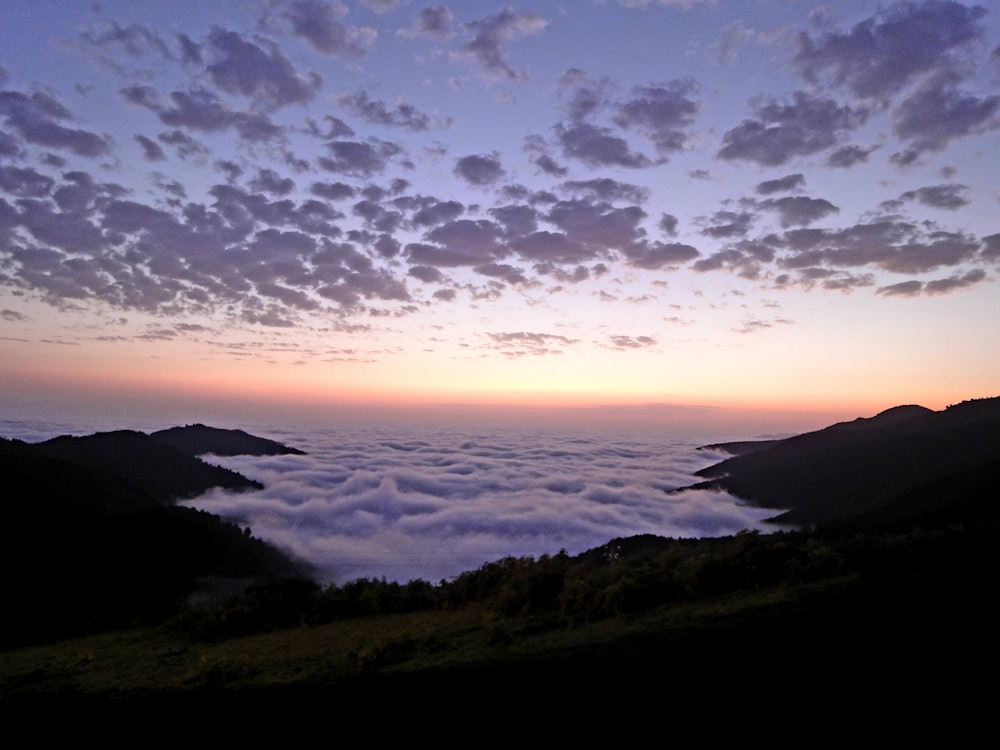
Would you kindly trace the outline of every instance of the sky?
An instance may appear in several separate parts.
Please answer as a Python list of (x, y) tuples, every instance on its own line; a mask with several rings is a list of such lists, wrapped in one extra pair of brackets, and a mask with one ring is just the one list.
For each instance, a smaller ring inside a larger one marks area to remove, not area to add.
[(1000, 392), (1000, 180), (1000, 6), (932, 0), (892, 3), (779, 0), (606, 0), (532, 3), (276, 0), (197, 2), (10, 0), (0, 6), (0, 407), (7, 417), (156, 412), (184, 417), (251, 409), (276, 418), (468, 408), (632, 414), (695, 423), (708, 413), (792, 427), (864, 415), (907, 402), (935, 408)]

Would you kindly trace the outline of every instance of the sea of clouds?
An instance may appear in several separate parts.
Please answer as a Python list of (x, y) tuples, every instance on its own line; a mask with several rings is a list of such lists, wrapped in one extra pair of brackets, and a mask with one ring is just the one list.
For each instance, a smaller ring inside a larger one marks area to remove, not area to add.
[(697, 450), (697, 442), (642, 435), (623, 437), (510, 429), (488, 430), (349, 426), (342, 428), (266, 433), (270, 437), (307, 452), (305, 456), (235, 457), (204, 456), (205, 460), (239, 472), (264, 484), (262, 492), (238, 493), (215, 490), (186, 503), (251, 528), (253, 535), (272, 543), (311, 565), (320, 581), (340, 583), (366, 576), (404, 582), (418, 578), (435, 582), (507, 556), (537, 556), (566, 550), (572, 555), (607, 543), (613, 538), (645, 533), (671, 537), (722, 536), (748, 529), (775, 530), (762, 521), (776, 512), (750, 507), (724, 493), (704, 491), (667, 492), (697, 481), (692, 472), (724, 458), (722, 454)]

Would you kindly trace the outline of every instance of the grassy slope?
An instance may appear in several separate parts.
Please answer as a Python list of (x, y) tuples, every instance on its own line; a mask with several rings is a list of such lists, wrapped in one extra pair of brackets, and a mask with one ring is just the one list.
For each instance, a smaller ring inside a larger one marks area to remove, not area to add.
[[(992, 631), (991, 597), (997, 567), (992, 554), (995, 525), (888, 534), (871, 543), (871, 536), (847, 569), (804, 583), (784, 582), (648, 607), (633, 614), (583, 620), (551, 610), (500, 615), (491, 600), (443, 610), (352, 619), (206, 643), (191, 640), (164, 626), (121, 631), (0, 653), (0, 705), (56, 705), (68, 701), (116, 708), (262, 706), (278, 704), (360, 706), (369, 702), (462, 700), (472, 694), (491, 699), (510, 694), (513, 685), (521, 698), (535, 702), (557, 695), (580, 702), (634, 703), (650, 696), (636, 689), (652, 680), (660, 696), (683, 702), (706, 690), (734, 689), (732, 681), (781, 674), (781, 680), (770, 680), (766, 695), (777, 705), (806, 700), (805, 688), (823, 702), (847, 680), (854, 695), (880, 693), (953, 696), (970, 685), (962, 676), (970, 663), (983, 671), (998, 666)], [(763, 686), (742, 685), (756, 701)]]

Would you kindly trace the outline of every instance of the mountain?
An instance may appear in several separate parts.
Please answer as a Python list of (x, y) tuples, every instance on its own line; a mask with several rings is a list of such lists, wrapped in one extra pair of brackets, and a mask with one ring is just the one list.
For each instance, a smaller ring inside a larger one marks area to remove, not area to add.
[[(731, 451), (740, 454), (698, 472), (707, 481), (694, 486), (719, 488), (759, 506), (785, 511), (772, 520), (797, 525), (873, 525), (925, 515), (956, 513), (955, 503), (962, 503), (964, 512), (996, 512), (987, 499), (1000, 479), (1000, 398), (969, 400), (936, 412), (920, 406), (898, 406), (867, 418), (836, 424), (821, 430), (767, 443), (758, 449), (738, 444)], [(726, 443), (711, 447), (726, 450)]]
[(175, 427), (151, 433), (151, 437), (158, 442), (168, 445), (188, 455), (195, 456), (211, 453), (219, 456), (248, 455), (258, 456), (269, 455), (305, 455), (304, 451), (289, 447), (275, 441), (251, 435), (241, 430), (212, 428), (199, 423), (182, 427)]
[[(214, 487), (239, 491), (263, 488), (260, 484), (229, 470), (208, 464), (144, 433), (122, 430), (95, 434), (83, 437), (61, 436), (30, 447), (28, 451), (39, 457), (69, 462), (80, 469), (99, 473), (106, 477), (113, 477), (123, 496), (143, 495), (154, 504), (163, 505), (175, 500), (197, 496)], [(79, 502), (107, 508), (119, 496), (118, 492), (105, 492), (83, 497), (74, 492)]]
[(304, 568), (244, 529), (209, 513), (176, 505), (178, 499), (194, 497), (216, 486), (233, 491), (260, 489), (262, 485), (237, 473), (210, 465), (142, 432), (116, 431), (81, 437), (62, 436), (37, 444), (0, 438), (0, 481), (3, 487), (0, 509), (0, 582), (6, 597), (0, 620), (0, 646), (66, 635), (162, 615), (204, 585), (204, 581), (245, 581), (305, 575)]

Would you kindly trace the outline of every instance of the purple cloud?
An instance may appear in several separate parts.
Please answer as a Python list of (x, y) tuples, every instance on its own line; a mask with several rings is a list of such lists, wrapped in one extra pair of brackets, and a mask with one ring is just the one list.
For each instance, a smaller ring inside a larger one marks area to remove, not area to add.
[(620, 105), (614, 120), (621, 127), (638, 129), (647, 134), (654, 144), (658, 153), (662, 155), (682, 150), (688, 137), (687, 131), (699, 110), (699, 105), (690, 95), (698, 88), (692, 80), (676, 80), (661, 86), (650, 85), (635, 88), (631, 99)]
[(322, 2), (318, 0), (298, 0), (290, 5), (284, 16), (290, 22), (295, 35), (304, 39), (316, 50), (327, 55), (362, 57), (368, 53), (377, 36), (373, 29), (346, 26), (339, 21), (345, 12), (339, 3)]
[(371, 99), (367, 92), (361, 92), (357, 94), (341, 96), (338, 100), (342, 107), (359, 116), (367, 122), (380, 125), (404, 128), (413, 131), (424, 131), (430, 128), (430, 118), (425, 114), (417, 110), (414, 106), (402, 101), (392, 109), (384, 102)]
[(780, 178), (764, 181), (757, 184), (756, 189), (757, 194), (768, 195), (778, 192), (788, 192), (805, 186), (805, 179), (804, 175), (800, 173), (796, 173)]
[(537, 14), (526, 12), (516, 12), (508, 7), (499, 13), (485, 19), (464, 24), (464, 28), (473, 35), (473, 39), (463, 46), (458, 55), (473, 60), (478, 63), (487, 75), (496, 79), (515, 81), (524, 80), (528, 77), (525, 72), (516, 70), (507, 60), (504, 48), (505, 43), (522, 37), (536, 34), (545, 29), (549, 22)]
[(111, 151), (108, 139), (92, 132), (63, 126), (58, 122), (72, 118), (69, 110), (47, 93), (36, 92), (29, 96), (17, 91), (0, 91), (0, 113), (6, 125), (17, 133), (27, 142), (47, 147), (65, 150), (80, 156), (91, 157), (103, 156)]
[(458, 159), (454, 171), (455, 175), (476, 186), (485, 186), (493, 184), (504, 177), (506, 173), (501, 164), (499, 154), (495, 153), (488, 155), (470, 155)]
[(453, 26), (453, 16), (451, 12), (446, 6), (440, 5), (426, 7), (420, 10), (409, 27), (398, 32), (401, 37), (420, 37), (446, 41), (454, 35)]
[(802, 91), (795, 93), (792, 103), (770, 102), (758, 108), (753, 119), (747, 119), (723, 135), (723, 146), (717, 153), (718, 157), (727, 160), (749, 160), (768, 166), (779, 166), (797, 156), (810, 155), (835, 145), (840, 134), (856, 128), (865, 122), (868, 116), (868, 109), (838, 105), (834, 100), (814, 97)]
[(825, 72), (831, 75), (833, 83), (846, 87), (859, 97), (890, 97), (918, 77), (937, 70), (955, 68), (952, 54), (980, 39), (984, 34), (979, 22), (987, 13), (985, 8), (941, 0), (926, 0), (922, 2), (897, 2), (854, 26), (848, 32), (829, 32), (815, 40), (804, 32), (799, 35), (794, 64), (807, 80), (815, 83)]
[(322, 83), (322, 78), (314, 72), (305, 77), (297, 73), (289, 60), (283, 55), (274, 43), (260, 38), (258, 44), (249, 42), (237, 33), (216, 27), (209, 34), (209, 44), (214, 53), (215, 60), (206, 68), (206, 73), (215, 85), (228, 93), (248, 97), (265, 110), (273, 110), (292, 104), (304, 104), (312, 100)]

